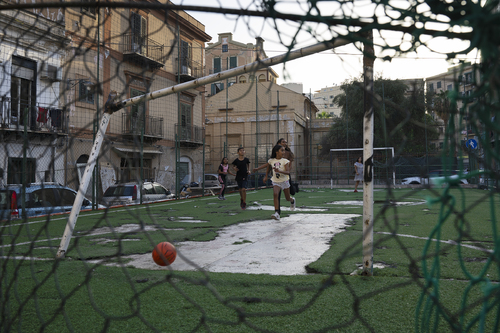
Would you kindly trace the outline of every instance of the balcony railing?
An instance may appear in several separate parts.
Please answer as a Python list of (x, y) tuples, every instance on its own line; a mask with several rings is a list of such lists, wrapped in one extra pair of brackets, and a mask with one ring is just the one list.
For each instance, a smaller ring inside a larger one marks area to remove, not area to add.
[(131, 33), (122, 35), (122, 43), (121, 48), (124, 55), (124, 59), (138, 64), (142, 66), (147, 66), (152, 69), (156, 69), (164, 66), (165, 59), (164, 56), (164, 46), (147, 37), (143, 37), (139, 35)]
[(205, 129), (201, 127), (192, 125), (182, 125), (176, 124), (176, 134), (180, 142), (185, 144), (192, 145), (199, 145), (203, 144), (203, 139), (205, 135)]
[(41, 103), (29, 103), (31, 104), (22, 103), (18, 100), (13, 101), (9, 98), (3, 98), (0, 102), (0, 128), (20, 131), (24, 130), (25, 123), (29, 131), (59, 133), (66, 133), (67, 125), (67, 121), (64, 109)]
[[(176, 74), (180, 76), (180, 82), (185, 82), (200, 78), (204, 76), (204, 70), (202, 64), (198, 62), (194, 61), (190, 58), (181, 57), (179, 66), (179, 58), (175, 58)], [(178, 70), (180, 66), (180, 71)]]
[(143, 128), (144, 128), (144, 136), (152, 137), (157, 138), (163, 138), (163, 118), (159, 117), (145, 116), (145, 127), (142, 116), (131, 116), (127, 113), (122, 113), (122, 134), (127, 135), (140, 136)]

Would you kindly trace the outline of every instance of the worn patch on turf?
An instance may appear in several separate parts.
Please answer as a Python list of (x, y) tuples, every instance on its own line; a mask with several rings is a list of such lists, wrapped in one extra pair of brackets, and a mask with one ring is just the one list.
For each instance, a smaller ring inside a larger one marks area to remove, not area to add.
[(208, 242), (181, 242), (175, 244), (178, 254), (175, 261), (172, 265), (165, 267), (158, 266), (153, 261), (150, 253), (141, 255), (123, 256), (122, 260), (129, 260), (127, 265), (145, 269), (160, 270), (169, 269), (183, 271), (192, 271), (200, 269), (215, 272), (222, 272), (256, 274), (287, 275), (307, 274), (305, 266), (315, 261), (330, 247), (330, 240), (336, 234), (345, 230), (351, 219), (360, 216), (356, 214), (293, 214), (278, 221), (268, 219), (237, 224), (223, 228), (215, 240)]

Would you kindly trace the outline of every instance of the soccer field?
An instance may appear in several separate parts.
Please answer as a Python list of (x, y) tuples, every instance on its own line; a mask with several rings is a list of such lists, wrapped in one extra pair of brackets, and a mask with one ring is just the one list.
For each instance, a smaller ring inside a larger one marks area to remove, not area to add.
[[(337, 329), (342, 332), (404, 332), (427, 327), (435, 331), (444, 332), (485, 325), (485, 331), (496, 331), (498, 262), (492, 254), (495, 249), (495, 230), (498, 226), (498, 195), (491, 197), (492, 202), (483, 201), (485, 191), (454, 189), (446, 192), (446, 203), (441, 205), (443, 190), (375, 190), (374, 277), (365, 277), (357, 275), (362, 259), (362, 194), (340, 189), (306, 189), (297, 194), (297, 209), (291, 213), (285, 200), (281, 221), (272, 220), (272, 193), (270, 189), (248, 192), (246, 210), (240, 210), (238, 193), (227, 195), (228, 201), (219, 201), (215, 196), (83, 213), (79, 218), (67, 256), (61, 260), (53, 260), (68, 216), (63, 215), (12, 222), (2, 226), (2, 278), (3, 328), (27, 332), (43, 330), (51, 332), (72, 331), (158, 331), (187, 332), (194, 331), (235, 332), (260, 331), (287, 332), (327, 331)], [(162, 241), (169, 241), (177, 247), (177, 259), (170, 267), (159, 267), (151, 258), (152, 247)]]

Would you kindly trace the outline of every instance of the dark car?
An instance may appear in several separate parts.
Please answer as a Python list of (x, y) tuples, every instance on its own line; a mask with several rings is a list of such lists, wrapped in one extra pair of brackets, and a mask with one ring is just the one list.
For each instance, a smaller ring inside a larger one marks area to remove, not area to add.
[(139, 191), (140, 185), (135, 182), (130, 183), (126, 183), (111, 185), (105, 192), (102, 199), (102, 203), (107, 206), (120, 205), (140, 204), (142, 195), (142, 202), (144, 203), (160, 201), (174, 198), (174, 195), (162, 185), (156, 182), (145, 182), (141, 185), (143, 190)]
[[(24, 201), (25, 212), (23, 212), (22, 191), (22, 185), (18, 184), (14, 185), (9, 185), (0, 189), (0, 220), (7, 220), (22, 217), (24, 213), (28, 217), (65, 212), (71, 212), (77, 193), (76, 191), (68, 187), (55, 183), (31, 183), (25, 186), (25, 203)], [(84, 198), (81, 209), (91, 209), (92, 205), (91, 201)], [(104, 208), (102, 205), (98, 208)]]

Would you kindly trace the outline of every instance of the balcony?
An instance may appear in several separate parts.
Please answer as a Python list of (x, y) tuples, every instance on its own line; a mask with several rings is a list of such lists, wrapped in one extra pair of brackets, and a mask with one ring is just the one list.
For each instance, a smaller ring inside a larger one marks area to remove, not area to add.
[[(202, 64), (193, 60), (189, 58), (180, 58), (180, 66), (179, 63), (179, 58), (176, 58), (175, 61), (176, 71), (176, 75), (180, 78), (178, 83), (181, 83), (197, 79), (203, 77), (204, 73)], [(179, 71), (179, 65), (181, 70)]]
[(51, 105), (39, 103), (22, 103), (18, 100), (13, 101), (9, 98), (3, 98), (0, 102), (0, 131), (24, 131), (25, 124), (28, 131), (32, 133), (51, 134), (67, 134), (67, 120), (65, 110)]
[(180, 142), (182, 147), (194, 147), (198, 146), (203, 145), (203, 141), (205, 134), (205, 130), (204, 128), (192, 125), (183, 125), (175, 124), (176, 132), (176, 136)]
[(160, 68), (164, 66), (164, 46), (156, 42), (149, 38), (140, 36), (136, 34), (129, 33), (122, 35), (122, 42), (121, 49), (123, 54), (124, 60), (152, 70)]
[(128, 113), (122, 113), (122, 134), (126, 136), (140, 136), (143, 128), (144, 128), (144, 137), (155, 139), (163, 139), (163, 118), (159, 117), (145, 116), (145, 126), (143, 126), (144, 122), (142, 116), (134, 116), (130, 117)]

